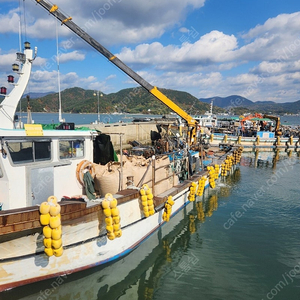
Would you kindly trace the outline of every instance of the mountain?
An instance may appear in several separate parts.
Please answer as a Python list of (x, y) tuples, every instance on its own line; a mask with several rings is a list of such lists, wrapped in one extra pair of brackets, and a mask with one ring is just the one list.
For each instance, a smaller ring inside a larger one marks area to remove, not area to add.
[(292, 113), (300, 113), (300, 100), (294, 102), (280, 103), (276, 103), (272, 101), (260, 101), (254, 102), (244, 97), (236, 95), (232, 95), (227, 97), (221, 98), (223, 97), (200, 98), (199, 101), (206, 103), (211, 103), (213, 100), (213, 105), (223, 108), (236, 114), (240, 114), (246, 112), (252, 112), (271, 113), (275, 114)]
[(211, 103), (211, 101), (213, 101), (213, 105), (216, 106), (227, 109), (237, 107), (246, 107), (253, 104), (254, 103), (250, 100), (241, 96), (236, 95), (232, 95), (224, 98), (220, 97), (202, 98), (198, 99), (202, 102), (207, 103)]
[[(164, 114), (170, 113), (171, 109), (166, 106), (143, 88), (138, 87), (136, 88), (130, 88), (121, 90), (116, 93), (107, 94), (101, 93), (99, 97), (99, 109), (100, 113), (111, 113), (116, 112), (139, 113)], [(81, 88), (76, 87), (65, 90), (61, 92), (62, 106), (62, 112), (81, 113), (97, 113), (98, 107), (98, 99), (93, 90), (85, 90)], [(178, 91), (167, 89), (160, 89), (163, 93), (181, 108), (189, 114), (193, 115), (198, 114), (202, 114), (209, 110), (209, 104), (201, 102), (195, 97), (188, 93), (182, 91)], [(54, 93), (45, 96), (30, 100), (30, 104), (33, 112), (58, 112), (58, 93)], [(224, 112), (224, 110), (216, 107), (213, 112)]]
[[(254, 102), (244, 97), (237, 95), (232, 95), (227, 97), (197, 98), (186, 92), (167, 89), (160, 89), (165, 95), (186, 112), (191, 115), (203, 114), (209, 110), (211, 101), (213, 101), (213, 113), (221, 113), (227, 111), (239, 115), (245, 113), (253, 113), (258, 112), (272, 114), (300, 113), (300, 101), (284, 103), (277, 103), (270, 101), (260, 101)], [(148, 113), (161, 115), (170, 113), (171, 109), (166, 106), (151, 94), (141, 87), (122, 89), (115, 93), (105, 94), (100, 92), (99, 99), (99, 109), (100, 113), (126, 112), (129, 113)], [(98, 109), (98, 97), (94, 95), (94, 90), (86, 90), (78, 87), (74, 87), (61, 91), (62, 111), (66, 113), (97, 113)], [(58, 112), (58, 93), (50, 93), (46, 95), (42, 94), (34, 97), (34, 94), (30, 94), (30, 104), (32, 108), (32, 112)], [(26, 106), (22, 105), (26, 110)]]

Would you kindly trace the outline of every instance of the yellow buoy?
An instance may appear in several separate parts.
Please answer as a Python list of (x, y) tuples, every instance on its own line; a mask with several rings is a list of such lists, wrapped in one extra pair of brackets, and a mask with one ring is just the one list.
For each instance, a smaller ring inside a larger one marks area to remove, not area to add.
[(116, 216), (114, 217), (113, 218), (113, 223), (115, 224), (119, 224), (120, 222), (120, 216)]
[(119, 215), (119, 209), (117, 208), (112, 208), (111, 211), (112, 216), (114, 217)]
[(107, 225), (106, 228), (107, 232), (110, 233), (114, 231), (113, 225)]
[(44, 251), (46, 254), (46, 255), (50, 257), (51, 256), (53, 256), (54, 252), (52, 248), (45, 248)]
[(154, 210), (154, 205), (149, 205), (148, 208), (149, 212), (151, 210)]
[(48, 197), (47, 201), (54, 204), (57, 204), (57, 198), (55, 196), (51, 196), (49, 197)]
[(149, 209), (149, 215), (153, 215), (155, 212), (155, 210), (153, 209)]
[(151, 199), (152, 200), (148, 200), (147, 204), (149, 205), (147, 206), (152, 206), (153, 204), (153, 200)]
[(144, 189), (142, 189), (141, 188), (140, 193), (141, 196), (146, 195), (146, 193)]
[(116, 208), (117, 206), (117, 201), (114, 197), (112, 201), (111, 199), (110, 206), (112, 208)]
[(115, 239), (115, 234), (112, 232), (107, 234), (108, 239), (113, 240)]
[(51, 242), (52, 248), (57, 249), (59, 249), (62, 245), (62, 239), (54, 240), (52, 238), (52, 244)]
[(63, 253), (63, 247), (61, 246), (60, 248), (56, 249), (53, 250), (53, 254), (57, 257), (61, 256)]
[(44, 238), (43, 242), (45, 247), (47, 248), (51, 248), (52, 243), (52, 239), (50, 238)]
[(102, 202), (102, 208), (104, 209), (108, 209), (110, 206), (110, 201), (109, 201), (106, 199), (105, 198)]
[(48, 225), (50, 221), (50, 214), (48, 213), (46, 214), (41, 214), (40, 217), (40, 221), (41, 225)]
[(147, 201), (148, 200), (147, 195), (143, 195), (142, 197), (141, 195), (141, 200), (143, 201)]
[(61, 210), (61, 206), (58, 204), (53, 204), (55, 205), (50, 205), (50, 215), (53, 216), (58, 216), (56, 215), (60, 214)]
[(105, 199), (109, 200), (109, 201), (113, 199), (113, 195), (110, 193), (106, 193), (105, 198)]
[(103, 210), (104, 213), (106, 217), (110, 217), (111, 215), (111, 209), (109, 208), (107, 208)]
[(56, 228), (61, 225), (61, 220), (60, 215), (56, 215), (58, 216), (51, 216), (50, 219), (49, 223), (51, 228), (53, 229)]
[(43, 227), (43, 233), (45, 237), (46, 238), (51, 238), (52, 234), (52, 228), (51, 230), (50, 226), (47, 225)]
[(61, 226), (57, 226), (59, 227), (52, 229), (51, 236), (51, 237), (53, 240), (57, 240), (61, 239), (62, 233)]
[(41, 214), (45, 214), (49, 213), (50, 209), (50, 204), (47, 202), (42, 202), (39, 208), (39, 210)]
[(113, 224), (113, 230), (114, 232), (119, 230), (120, 228), (120, 224)]
[(122, 231), (120, 228), (118, 231), (114, 232), (116, 238), (117, 237), (121, 237), (122, 235)]
[(113, 223), (113, 218), (111, 217), (107, 217), (106, 219), (105, 217), (105, 222), (107, 226), (111, 226)]

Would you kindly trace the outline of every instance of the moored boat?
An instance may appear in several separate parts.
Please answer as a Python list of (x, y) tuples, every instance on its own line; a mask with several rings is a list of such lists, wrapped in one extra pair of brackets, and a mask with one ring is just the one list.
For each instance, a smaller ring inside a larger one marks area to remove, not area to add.
[(121, 148), (120, 155), (117, 160), (108, 135), (100, 135), (94, 130), (77, 128), (73, 123), (63, 123), (48, 129), (39, 124), (27, 124), (16, 127), (14, 115), (18, 104), (28, 82), (33, 58), (33, 53), (28, 44), (23, 55), (19, 81), (1, 103), (1, 113), (0, 118), (1, 130), (0, 182), (2, 210), (0, 214), (0, 244), (1, 248), (0, 267), (0, 291), (26, 284), (79, 271), (108, 263), (128, 254), (190, 202), (195, 201), (197, 195), (201, 195), (206, 187), (214, 188), (216, 179), (221, 175), (225, 176), (234, 164), (238, 163), (241, 153), (241, 148), (231, 148), (228, 152), (216, 157), (212, 164), (206, 168), (199, 169), (199, 153), (190, 149), (186, 141), (194, 138), (195, 120), (174, 105), (154, 87), (147, 83), (143, 82), (158, 99), (162, 99), (185, 117), (189, 126), (176, 148), (171, 151), (169, 142), (164, 143), (164, 153), (149, 155), (138, 164), (131, 155), (125, 159)]

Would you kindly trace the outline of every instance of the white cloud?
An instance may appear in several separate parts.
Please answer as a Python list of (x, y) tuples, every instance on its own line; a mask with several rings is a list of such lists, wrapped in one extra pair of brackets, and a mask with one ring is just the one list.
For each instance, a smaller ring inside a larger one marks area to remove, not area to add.
[(74, 51), (67, 53), (63, 53), (59, 55), (59, 61), (60, 63), (64, 63), (70, 61), (81, 61), (85, 59), (85, 55), (84, 54), (79, 52), (80, 51)]
[(156, 66), (156, 68), (166, 70), (177, 69), (186, 71), (188, 69), (191, 71), (200, 70), (207, 65), (233, 60), (233, 50), (237, 48), (237, 40), (232, 34), (230, 36), (218, 31), (213, 31), (201, 37), (194, 43), (184, 43), (180, 46), (172, 45), (164, 46), (158, 42), (154, 42), (151, 44), (144, 44), (138, 45), (134, 50), (124, 47), (118, 57), (125, 62), (138, 68), (144, 65), (149, 66)]

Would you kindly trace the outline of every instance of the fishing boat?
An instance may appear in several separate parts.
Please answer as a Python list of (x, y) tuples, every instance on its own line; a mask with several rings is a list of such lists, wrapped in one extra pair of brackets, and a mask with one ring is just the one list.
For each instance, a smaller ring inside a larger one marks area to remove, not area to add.
[(198, 123), (200, 127), (205, 128), (212, 129), (217, 128), (218, 124), (218, 119), (216, 115), (212, 113), (213, 105), (213, 101), (211, 101), (210, 106), (210, 110), (205, 113), (204, 115), (194, 116), (195, 119)]
[[(96, 147), (99, 142), (99, 134), (93, 130), (77, 129), (72, 124), (62, 123), (56, 128), (46, 129), (40, 124), (25, 124), (23, 128), (17, 128), (14, 116), (16, 108), (28, 82), (33, 58), (33, 52), (28, 43), (22, 57), (22, 68), (19, 73), (19, 79), (13, 90), (2, 100), (0, 117), (1, 131), (0, 181), (2, 210), (0, 213), (0, 245), (1, 249), (0, 268), (0, 291), (26, 284), (71, 273), (107, 263), (117, 259), (132, 251), (180, 210), (195, 199), (196, 189), (205, 189), (219, 176), (221, 169), (216, 172), (213, 178), (206, 169), (187, 175), (179, 180), (181, 172), (187, 174), (188, 170), (181, 167), (187, 165), (188, 155), (184, 155), (184, 148), (179, 156), (174, 153), (148, 158), (142, 158), (122, 157), (119, 162), (109, 159), (110, 163), (100, 165)], [(94, 187), (87, 184), (89, 178), (98, 183), (99, 188), (94, 184), (95, 190), (89, 190)], [(220, 157), (213, 163), (220, 164), (225, 158)], [(122, 168), (123, 182), (117, 175)], [(126, 182), (126, 187), (121, 186)]]
[[(118, 157), (115, 152), (109, 136), (87, 128), (77, 128), (73, 122), (50, 126), (29, 123), (16, 125), (15, 111), (29, 81), (31, 68), (35, 55), (28, 42), (23, 53), (19, 54), (22, 70), (16, 70), (20, 78), (10, 93), (6, 95), (0, 106), (1, 141), (0, 172), (0, 182), (2, 210), (0, 212), (0, 291), (31, 283), (80, 271), (114, 261), (128, 254), (184, 207), (201, 195), (205, 188), (214, 188), (219, 175), (224, 176), (239, 161), (242, 149), (233, 147), (226, 152), (222, 152), (205, 168), (199, 168), (199, 153), (186, 142), (195, 138), (196, 122), (160, 92), (142, 79), (130, 69), (125, 70), (160, 100), (170, 107), (187, 122), (187, 130), (172, 145), (167, 131), (165, 135), (168, 140), (162, 141), (162, 132), (156, 132), (164, 151), (158, 155), (154, 152), (143, 156), (123, 155), (122, 146)], [(79, 31), (77, 26), (58, 11), (57, 6), (48, 10)], [(111, 55), (105, 48), (100, 47), (94, 39), (92, 44), (109, 56)], [(41, 0), (36, 2), (48, 8), (47, 2)], [(118, 65), (124, 66), (120, 60), (111, 58)]]

